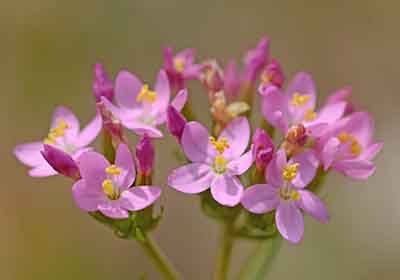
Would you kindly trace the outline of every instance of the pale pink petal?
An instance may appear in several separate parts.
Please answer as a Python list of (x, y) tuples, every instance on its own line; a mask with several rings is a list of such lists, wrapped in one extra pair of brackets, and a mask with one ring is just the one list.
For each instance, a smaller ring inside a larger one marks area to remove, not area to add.
[(360, 159), (369, 160), (369, 161), (374, 159), (378, 153), (382, 150), (384, 142), (378, 142), (371, 145), (361, 153), (360, 158)]
[(287, 164), (285, 151), (283, 149), (279, 149), (271, 161), (266, 170), (266, 174), (267, 182), (273, 186), (276, 187), (280, 187), (284, 185), (283, 176), (282, 178), (283, 167)]
[(237, 159), (234, 160), (230, 162), (229, 163), (227, 167), (230, 172), (231, 173), (235, 175), (241, 175), (247, 171), (251, 166), (255, 159), (255, 153), (253, 149), (253, 147), (251, 147), (251, 149), (246, 153)]
[(197, 122), (188, 122), (185, 126), (182, 136), (181, 143), (186, 156), (190, 161), (195, 162), (207, 163), (211, 165), (213, 162), (216, 152), (214, 148), (209, 139), (210, 136), (207, 130), (204, 126)]
[(371, 162), (366, 160), (354, 159), (352, 160), (343, 160), (335, 162), (332, 167), (336, 170), (351, 178), (359, 180), (365, 180), (375, 172), (375, 165)]
[(118, 202), (108, 201), (106, 201), (99, 205), (98, 205), (97, 209), (103, 214), (108, 217), (116, 219), (124, 219), (129, 217), (129, 214), (127, 210), (123, 208), (122, 207)]
[(77, 164), (79, 168), (81, 176), (86, 182), (86, 187), (95, 190), (102, 190), (102, 183), (106, 178), (106, 174), (105, 170), (110, 164), (105, 158), (102, 154), (96, 152), (90, 151), (81, 155), (77, 160)]
[(247, 147), (249, 143), (250, 135), (250, 126), (248, 121), (246, 117), (238, 117), (231, 121), (228, 125), (220, 134), (219, 139), (223, 138), (227, 139), (229, 144), (229, 148), (227, 148), (223, 154), (224, 157), (228, 159), (236, 159), (242, 155)]
[(35, 167), (28, 171), (28, 175), (32, 177), (46, 177), (55, 175), (59, 174), (46, 162), (36, 167)]
[(275, 218), (277, 227), (282, 236), (287, 240), (293, 243), (298, 243), (302, 240), (304, 233), (304, 223), (303, 216), (300, 210), (295, 206), (294, 202), (290, 201), (281, 201), (277, 209)]
[(116, 152), (115, 165), (118, 167), (122, 168), (122, 169), (127, 172), (124, 174), (124, 178), (122, 178), (119, 182), (120, 186), (123, 187), (130, 187), (133, 183), (134, 182), (136, 173), (134, 164), (133, 157), (129, 148), (126, 144), (121, 143), (118, 147)]
[(289, 165), (295, 163), (299, 164), (297, 175), (291, 182), (292, 185), (298, 188), (303, 188), (307, 186), (313, 179), (315, 177), (316, 171), (319, 165), (319, 162), (312, 150), (307, 150), (295, 156), (289, 161)]
[(228, 175), (230, 174), (226, 174), (215, 177), (211, 184), (211, 193), (214, 199), (219, 203), (225, 206), (231, 207), (235, 206), (239, 203), (241, 199), (243, 194), (244, 188), (239, 179), (234, 176)]
[(335, 103), (327, 104), (318, 112), (317, 117), (314, 121), (310, 122), (311, 123), (325, 123), (330, 124), (340, 119), (343, 115), (345, 111), (346, 106), (346, 102), (339, 102)]
[(329, 220), (329, 214), (327, 209), (324, 203), (315, 195), (312, 192), (304, 190), (299, 190), (300, 196), (300, 200), (297, 202), (300, 208), (302, 209), (308, 214), (314, 218), (322, 223), (327, 223)]
[(186, 89), (181, 89), (183, 90), (180, 90), (172, 101), (171, 104), (177, 111), (181, 111), (183, 108), (187, 100), (188, 94)]
[(87, 187), (85, 182), (86, 181), (82, 179), (78, 181), (73, 185), (72, 192), (73, 196), (76, 203), (79, 208), (85, 211), (92, 212), (97, 210), (98, 205), (104, 201), (105, 195), (100, 192)]
[(122, 193), (119, 201), (124, 209), (131, 211), (138, 211), (143, 209), (153, 204), (159, 197), (161, 193), (161, 188), (153, 186), (141, 186), (137, 187), (133, 187), (123, 192)]
[(141, 81), (134, 75), (126, 71), (120, 71), (117, 76), (115, 83), (115, 99), (118, 105), (126, 109), (140, 109), (143, 105), (139, 102), (137, 102), (136, 98), (141, 89), (143, 85)]
[(161, 138), (163, 137), (163, 133), (160, 130), (153, 126), (136, 121), (131, 121), (127, 122), (123, 122), (123, 125), (127, 128), (135, 132), (136, 134), (141, 135), (147, 134), (149, 137), (154, 138)]
[(74, 138), (79, 132), (80, 126), (79, 121), (75, 115), (74, 115), (70, 109), (64, 106), (58, 106), (55, 110), (53, 114), (51, 124), (51, 128), (57, 127), (58, 126), (60, 121), (63, 121), (67, 123), (69, 127), (65, 132), (69, 137)]
[(152, 112), (155, 116), (156, 115), (161, 112), (165, 112), (169, 103), (170, 97), (170, 87), (169, 83), (168, 78), (164, 70), (160, 70), (157, 76), (156, 83), (154, 89), (157, 93), (157, 97), (154, 103), (150, 104), (152, 105)]
[(139, 108), (131, 109), (127, 109), (123, 107), (118, 107), (112, 103), (107, 99), (105, 97), (101, 97), (101, 102), (103, 103), (106, 110), (112, 113), (113, 117), (118, 120), (127, 122), (135, 120), (139, 117), (141, 113), (141, 109)]
[(327, 141), (322, 150), (321, 155), (322, 163), (325, 171), (326, 171), (330, 168), (332, 164), (336, 159), (339, 149), (341, 143), (340, 142), (336, 137), (332, 137)]
[(96, 115), (92, 121), (88, 123), (89, 124), (85, 127), (83, 129), (79, 134), (79, 135), (76, 141), (75, 140), (75, 145), (78, 147), (84, 147), (88, 145), (93, 141), (94, 141), (100, 132), (102, 127), (102, 121), (101, 116), (100, 114), (96, 114)]
[(41, 142), (34, 142), (30, 143), (22, 144), (16, 146), (14, 149), (14, 154), (19, 161), (24, 164), (32, 167), (40, 165), (46, 162), (41, 153), (43, 149), (43, 143)]
[(283, 133), (287, 132), (289, 124), (288, 123), (288, 102), (287, 98), (280, 90), (280, 89), (274, 86), (269, 86), (267, 87), (260, 87), (260, 92), (262, 99), (262, 112), (265, 119), (273, 126), (278, 129)]
[(359, 142), (364, 149), (370, 145), (372, 138), (374, 127), (374, 123), (372, 117), (368, 113), (364, 112), (357, 112), (352, 114), (347, 118), (343, 122), (343, 126), (339, 128), (338, 133), (345, 132), (355, 137)]
[(279, 195), (278, 190), (274, 187), (267, 184), (259, 184), (248, 187), (250, 188), (245, 189), (241, 202), (244, 207), (249, 211), (253, 213), (260, 214), (266, 213), (271, 211), (277, 207), (279, 203)]
[(190, 193), (190, 194), (203, 192), (209, 188), (214, 177), (216, 176), (209, 166), (204, 164), (198, 163), (193, 163), (191, 164), (185, 165), (176, 169), (169, 175), (168, 180), (168, 185), (177, 190), (184, 193)]

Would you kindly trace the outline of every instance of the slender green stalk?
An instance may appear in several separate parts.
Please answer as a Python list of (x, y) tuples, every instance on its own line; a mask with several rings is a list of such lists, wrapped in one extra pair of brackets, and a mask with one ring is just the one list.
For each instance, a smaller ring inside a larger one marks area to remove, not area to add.
[(181, 278), (170, 262), (157, 245), (150, 237), (147, 233), (143, 233), (143, 240), (138, 240), (138, 242), (160, 272), (163, 276), (165, 280), (177, 280)]
[(229, 266), (233, 247), (234, 240), (233, 223), (228, 223), (224, 225), (221, 238), (220, 246), (219, 250), (214, 278), (214, 280), (224, 280), (228, 279)]

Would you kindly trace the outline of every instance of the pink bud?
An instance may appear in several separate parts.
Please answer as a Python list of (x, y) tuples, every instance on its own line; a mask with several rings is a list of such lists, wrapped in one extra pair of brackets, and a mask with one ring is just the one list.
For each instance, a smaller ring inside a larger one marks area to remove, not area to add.
[(101, 101), (96, 104), (98, 112), (101, 114), (102, 118), (103, 125), (103, 129), (109, 134), (110, 134), (113, 140), (117, 143), (126, 142), (125, 139), (123, 132), (123, 128), (121, 122), (113, 116), (112, 112), (106, 109), (105, 104)]
[(169, 106), (167, 110), (167, 127), (170, 133), (174, 136), (180, 141), (184, 128), (187, 122), (187, 121), (183, 115), (173, 106)]
[(96, 99), (96, 103), (100, 101), (102, 96), (106, 98), (111, 101), (114, 95), (113, 83), (108, 77), (108, 75), (104, 68), (102, 64), (98, 63), (94, 65), (94, 71), (93, 92)]
[(274, 152), (274, 145), (271, 138), (270, 137), (263, 129), (257, 128), (253, 136), (252, 142), (254, 146), (254, 148), (256, 155), (256, 165), (257, 169), (262, 170), (264, 170), (271, 160)]
[(51, 167), (59, 173), (67, 177), (77, 180), (80, 178), (80, 173), (77, 165), (72, 157), (68, 154), (61, 150), (54, 147), (50, 145), (44, 144), (44, 149), (41, 153)]
[(136, 146), (136, 155), (138, 167), (138, 172), (147, 176), (151, 174), (153, 168), (155, 153), (153, 144), (151, 138), (149, 137), (145, 134), (141, 138)]
[(272, 62), (269, 64), (267, 66), (263, 72), (261, 77), (262, 81), (263, 84), (267, 85), (271, 84), (277, 86), (275, 87), (281, 88), (285, 80), (285, 76), (283, 72), (282, 68), (280, 64), (276, 59), (272, 59)]
[(224, 91), (227, 97), (231, 100), (235, 100), (239, 93), (240, 85), (240, 81), (238, 69), (236, 62), (234, 60), (230, 60), (226, 66), (225, 68), (224, 75)]
[(211, 92), (217, 92), (223, 89), (224, 84), (222, 71), (216, 61), (209, 61), (204, 63), (204, 69), (203, 67), (204, 74), (202, 79), (203, 83), (207, 89)]

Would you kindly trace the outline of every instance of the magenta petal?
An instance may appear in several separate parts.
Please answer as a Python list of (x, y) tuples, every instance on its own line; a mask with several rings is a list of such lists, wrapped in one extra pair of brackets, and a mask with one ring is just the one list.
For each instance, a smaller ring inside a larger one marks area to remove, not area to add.
[(56, 171), (45, 161), (43, 164), (35, 167), (30, 170), (29, 169), (28, 175), (32, 177), (46, 177), (56, 175), (58, 174), (57, 171)]
[(221, 133), (219, 139), (223, 138), (227, 139), (229, 144), (229, 148), (225, 150), (224, 154), (223, 154), (225, 158), (232, 159), (236, 159), (241, 156), (247, 147), (249, 142), (250, 136), (250, 127), (247, 118), (243, 117), (238, 117), (231, 121), (228, 125)]
[(136, 134), (141, 135), (147, 134), (149, 137), (154, 138), (161, 138), (163, 137), (163, 133), (158, 129), (150, 125), (145, 124), (140, 122), (134, 121), (124, 121), (123, 123), (125, 127), (135, 132)]
[(45, 144), (42, 153), (43, 156), (52, 168), (62, 175), (75, 179), (79, 179), (80, 177), (79, 170), (77, 165), (72, 157), (68, 154), (61, 150), (50, 145)]
[(260, 214), (266, 213), (271, 211), (277, 207), (279, 203), (279, 194), (277, 189), (267, 184), (258, 184), (248, 187), (250, 188), (245, 189), (241, 202), (244, 207), (249, 211), (253, 213)]
[(120, 200), (121, 206), (126, 209), (132, 211), (138, 211), (143, 209), (153, 204), (159, 197), (161, 193), (161, 188), (153, 186), (140, 186), (138, 187), (133, 187), (123, 192), (122, 192)]
[(340, 141), (335, 137), (331, 137), (326, 143), (323, 148), (321, 155), (323, 166), (325, 171), (326, 171), (330, 168), (332, 164), (336, 159), (337, 154), (339, 150), (340, 145)]
[(300, 210), (295, 206), (294, 202), (290, 201), (282, 201), (278, 207), (276, 213), (276, 224), (279, 231), (284, 238), (289, 241), (293, 243), (298, 243), (302, 240), (304, 233), (304, 222), (302, 214)]
[(347, 176), (352, 177), (350, 178), (361, 180), (365, 180), (375, 172), (375, 166), (372, 162), (365, 160), (356, 159), (352, 160), (344, 160), (338, 161), (333, 164), (333, 168)]
[(93, 120), (89, 122), (87, 126), (80, 132), (75, 144), (78, 147), (84, 147), (88, 145), (93, 141), (94, 141), (100, 132), (102, 127), (102, 119), (100, 114), (96, 114), (96, 115)]
[(239, 203), (241, 199), (243, 194), (244, 188), (239, 179), (234, 176), (227, 174), (215, 177), (211, 184), (211, 193), (214, 199), (219, 203), (225, 206), (231, 207), (235, 206)]
[(378, 142), (376, 143), (371, 145), (366, 149), (364, 150), (360, 156), (360, 160), (361, 159), (369, 160), (369, 161), (374, 159), (379, 152), (380, 152), (383, 147), (384, 142)]
[(136, 173), (134, 164), (133, 157), (129, 148), (126, 144), (121, 143), (118, 147), (117, 151), (116, 152), (115, 165), (118, 167), (122, 168), (126, 173), (120, 183), (122, 187), (130, 187), (133, 183), (134, 182)]
[(99, 191), (94, 190), (87, 187), (86, 184), (85, 180), (82, 179), (78, 181), (73, 185), (72, 192), (73, 196), (76, 203), (79, 208), (85, 211), (91, 212), (97, 210), (98, 205), (104, 201), (104, 195)]
[(315, 195), (312, 192), (304, 190), (299, 191), (300, 195), (300, 199), (298, 202), (299, 207), (300, 207), (308, 214), (314, 218), (322, 223), (327, 223), (329, 220), (329, 214), (327, 209), (322, 201)]
[(185, 165), (176, 169), (169, 175), (168, 180), (168, 185), (177, 190), (181, 192), (190, 194), (202, 192), (209, 188), (212, 181), (215, 176), (213, 172), (208, 165), (203, 164), (199, 163), (193, 163), (191, 164)]
[(298, 188), (303, 188), (307, 186), (313, 179), (315, 177), (316, 171), (319, 165), (319, 162), (315, 155), (313, 151), (309, 150), (301, 153), (293, 157), (288, 164), (299, 163), (299, 168), (296, 177), (291, 181), (292, 185)]
[(286, 155), (285, 150), (282, 149), (278, 150), (276, 154), (268, 166), (266, 170), (266, 178), (268, 183), (275, 187), (280, 187), (284, 185), (283, 177), (282, 176), (283, 168), (286, 164), (287, 163), (286, 159)]
[(116, 219), (124, 219), (129, 217), (129, 214), (127, 210), (123, 208), (122, 207), (119, 202), (106, 201), (99, 205), (98, 205), (97, 209), (103, 214), (108, 217)]
[(237, 159), (233, 160), (234, 161), (229, 162), (228, 167), (229, 170), (232, 174), (237, 175), (241, 175), (248, 170), (251, 166), (255, 159), (255, 153), (252, 147), (249, 151)]
[(181, 111), (183, 108), (187, 100), (188, 94), (186, 89), (181, 89), (183, 90), (180, 90), (172, 101), (171, 104), (177, 111)]
[(259, 90), (262, 97), (261, 105), (262, 113), (265, 119), (273, 126), (278, 129), (283, 133), (286, 133), (288, 129), (288, 107), (287, 102), (288, 104), (287, 98), (277, 87), (273, 86), (266, 86), (268, 87), (261, 86)]
[(76, 136), (78, 134), (80, 127), (79, 121), (69, 108), (62, 106), (58, 106), (55, 110), (52, 117), (51, 127), (53, 128), (58, 126), (58, 121), (62, 120), (67, 123), (69, 127), (70, 128), (65, 131), (72, 136)]
[(197, 122), (190, 122), (186, 124), (182, 135), (181, 144), (186, 156), (190, 161), (195, 162), (207, 163), (211, 164), (213, 163), (213, 159), (216, 154), (213, 146), (210, 142), (209, 138), (210, 136), (207, 130), (204, 126)]
[(140, 91), (143, 85), (141, 81), (134, 75), (126, 71), (120, 71), (115, 81), (115, 99), (118, 105), (126, 109), (136, 109), (141, 108), (141, 103), (137, 102), (136, 99), (137, 95)]
[(110, 164), (105, 158), (102, 154), (96, 152), (90, 151), (81, 155), (77, 160), (77, 164), (79, 168), (81, 176), (85, 181), (88, 189), (89, 188), (96, 190), (102, 190), (102, 183), (106, 178), (106, 174), (105, 170)]
[(43, 149), (43, 143), (41, 142), (33, 142), (31, 143), (21, 144), (16, 146), (14, 149), (14, 154), (18, 160), (24, 164), (29, 166), (32, 167), (40, 165), (46, 162), (41, 153)]

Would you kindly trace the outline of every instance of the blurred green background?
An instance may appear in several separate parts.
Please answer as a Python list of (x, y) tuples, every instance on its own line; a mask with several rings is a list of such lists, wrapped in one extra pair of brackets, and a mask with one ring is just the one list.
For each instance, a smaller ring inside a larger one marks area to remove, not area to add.
[[(162, 62), (162, 46), (170, 44), (178, 48), (196, 47), (200, 58), (218, 57), (224, 62), (231, 57), (238, 57), (266, 33), (272, 40), (272, 55), (280, 59), (288, 75), (304, 69), (314, 75), (321, 97), (342, 86), (352, 85), (354, 90), (353, 102), (359, 107), (369, 111), (376, 117), (376, 139), (385, 139), (385, 148), (377, 160), (378, 170), (366, 183), (357, 183), (334, 173), (330, 176), (327, 187), (327, 198), (332, 218), (328, 225), (321, 225), (307, 218), (304, 242), (298, 246), (285, 244), (270, 275), (270, 279), (365, 279), (400, 279), (400, 196), (398, 162), (400, 155), (398, 147), (400, 112), (399, 78), (400, 22), (398, 1), (355, 0), (351, 1), (146, 1), (92, 1), (18, 0), (2, 3), (0, 11), (1, 94), (0, 127), (1, 131), (0, 246), (0, 279), (24, 280), (137, 279), (144, 271), (150, 280), (160, 278), (135, 242), (116, 239), (111, 232), (77, 209), (71, 197), (71, 182), (63, 178), (33, 179), (26, 176), (26, 169), (13, 158), (11, 151), (16, 144), (43, 138), (47, 131), (52, 110), (59, 104), (70, 105), (83, 122), (87, 122), (94, 114), (94, 102), (91, 94), (92, 66), (96, 61), (102, 61), (113, 76), (123, 67), (151, 82)], [(219, 227), (201, 214), (197, 198), (166, 189), (162, 201), (166, 208), (165, 218), (154, 236), (188, 279), (210, 279)], [(159, 149), (157, 156), (157, 183), (163, 184), (169, 171), (178, 164), (171, 159), (171, 149)], [(234, 250), (233, 276), (253, 245), (242, 242)], [(195, 91), (196, 112), (206, 117), (207, 109), (203, 93)]]

